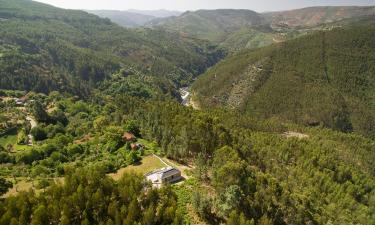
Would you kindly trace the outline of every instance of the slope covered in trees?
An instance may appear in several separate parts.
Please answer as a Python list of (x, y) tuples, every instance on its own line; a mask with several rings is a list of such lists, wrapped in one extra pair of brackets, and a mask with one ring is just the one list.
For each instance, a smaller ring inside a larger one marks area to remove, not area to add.
[(187, 12), (178, 17), (173, 17), (158, 21), (155, 21), (151, 24), (155, 25), (160, 24), (164, 27), (168, 29), (175, 30), (186, 33), (198, 38), (210, 40), (215, 41), (221, 41), (224, 36), (236, 29), (246, 26), (252, 26), (261, 25), (264, 23), (264, 19), (257, 13), (253, 11), (247, 10), (231, 10), (222, 9), (218, 10), (200, 10), (193, 12)]
[[(99, 96), (91, 103), (66, 98), (55, 93), (48, 96), (34, 96), (45, 104), (54, 102), (57, 112), (49, 113), (49, 117), (54, 118), (59, 114), (66, 115), (65, 123), (39, 124), (40, 129), (46, 134), (42, 140), (38, 140), (31, 149), (14, 152), (1, 151), (2, 155), (9, 155), (11, 160), (0, 168), (1, 175), (12, 181), (16, 178), (29, 177), (35, 181), (52, 180), (65, 175), (64, 185), (52, 185), (42, 193), (22, 193), (0, 201), (0, 224), (39, 224), (60, 224), (99, 224), (103, 222), (110, 224), (131, 224), (135, 221), (145, 224), (186, 224), (181, 219), (186, 216), (186, 206), (181, 206), (182, 199), (176, 197), (173, 190), (184, 187), (188, 193), (185, 197), (200, 218), (210, 224), (226, 223), (235, 224), (373, 224), (375, 220), (375, 171), (373, 166), (375, 141), (356, 135), (342, 133), (320, 128), (306, 128), (273, 120), (261, 120), (245, 114), (224, 110), (197, 111), (174, 102), (152, 101), (121, 95), (113, 97)], [(139, 129), (139, 137), (152, 141), (160, 148), (160, 154), (176, 160), (194, 163), (195, 167), (190, 176), (193, 187), (186, 186), (191, 181), (158, 191), (145, 191), (146, 185), (139, 176), (128, 174), (121, 180), (116, 182), (105, 176), (105, 172), (112, 172), (120, 167), (134, 163), (132, 155), (134, 151), (127, 148), (121, 140), (124, 128), (135, 130)], [(291, 129), (305, 134), (306, 138), (287, 138), (282, 134)]]
[(181, 35), (210, 41), (219, 45), (223, 48), (230, 51), (237, 51), (243, 48), (255, 48), (267, 45), (273, 42), (273, 38), (280, 40), (285, 39), (282, 35), (272, 30), (266, 20), (262, 15), (250, 10), (241, 10), (222, 9), (218, 10), (200, 10), (193, 12), (187, 12), (178, 17), (173, 17), (151, 21), (150, 26), (156, 27), (160, 27), (164, 29), (180, 33)]
[[(34, 90), (41, 92), (48, 92), (52, 90), (59, 90), (81, 95), (85, 95), (89, 90), (103, 80), (111, 78), (112, 73), (118, 72), (122, 69), (131, 69), (157, 80), (151, 84), (158, 89), (158, 83), (175, 88), (183, 83), (187, 82), (218, 60), (221, 56), (207, 42), (184, 38), (174, 34), (152, 29), (131, 30), (119, 27), (108, 20), (80, 11), (58, 9), (54, 7), (31, 1), (21, 0), (0, 0), (0, 28), (2, 32), (0, 39), (0, 70), (1, 76), (0, 88), (9, 89)], [(172, 92), (161, 88), (160, 92)]]
[(201, 106), (207, 107), (226, 106), (233, 108), (239, 108), (265, 118), (276, 117), (303, 124), (312, 125), (322, 125), (343, 131), (353, 131), (373, 137), (375, 124), (374, 106), (375, 58), (373, 51), (375, 30), (370, 26), (323, 31), (291, 41), (257, 50), (244, 52), (230, 57), (224, 60), (216, 66), (212, 68), (193, 85), (195, 100), (199, 101)]

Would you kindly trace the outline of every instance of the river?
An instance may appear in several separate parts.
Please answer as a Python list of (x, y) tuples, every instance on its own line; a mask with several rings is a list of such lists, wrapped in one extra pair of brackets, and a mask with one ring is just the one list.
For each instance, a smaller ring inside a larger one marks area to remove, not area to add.
[(184, 88), (180, 88), (179, 91), (182, 99), (182, 103), (181, 104), (185, 106), (189, 106), (190, 104), (190, 96), (189, 87), (182, 87)]

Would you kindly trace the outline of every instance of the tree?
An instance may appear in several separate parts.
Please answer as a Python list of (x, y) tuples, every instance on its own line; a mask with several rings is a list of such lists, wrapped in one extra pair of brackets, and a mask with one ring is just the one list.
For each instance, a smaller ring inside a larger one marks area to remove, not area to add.
[(32, 107), (32, 113), (37, 122), (42, 122), (46, 123), (50, 121), (50, 118), (48, 114), (45, 110), (43, 106), (39, 101), (35, 101)]
[(106, 116), (100, 116), (96, 118), (93, 122), (94, 129), (98, 131), (102, 131), (106, 128), (105, 127), (109, 125), (109, 121)]
[(211, 209), (211, 199), (207, 198), (206, 195), (198, 191), (197, 191), (193, 193), (192, 200), (192, 204), (195, 210), (201, 218), (208, 221), (210, 220), (212, 216)]
[(140, 137), (140, 130), (138, 124), (135, 120), (128, 120), (126, 123), (125, 127), (126, 131), (133, 133), (136, 137)]
[(218, 204), (219, 214), (224, 218), (228, 216), (230, 212), (236, 211), (239, 210), (240, 202), (242, 202), (242, 192), (239, 186), (235, 185), (232, 185), (226, 188), (224, 193), (219, 193), (219, 197)]
[(8, 181), (3, 178), (0, 178), (0, 196), (6, 193), (9, 189), (13, 187), (13, 184), (12, 183)]
[(29, 224), (34, 225), (45, 225), (49, 224), (49, 221), (48, 212), (46, 208), (43, 204), (42, 204), (38, 206), (33, 213), (31, 223)]
[(22, 130), (18, 133), (17, 140), (17, 144), (22, 145), (27, 144), (28, 138), (24, 129), (20, 129)]
[(34, 139), (37, 141), (45, 140), (47, 137), (47, 133), (44, 127), (43, 127), (39, 125), (40, 126), (37, 126), (33, 128), (32, 127), (31, 133)]
[(226, 146), (217, 150), (215, 153), (213, 161), (213, 181), (214, 185), (219, 192), (223, 192), (232, 185), (236, 185), (240, 186), (245, 182), (241, 182), (246, 175), (246, 165), (244, 161), (240, 158), (236, 150), (230, 147)]
[(57, 110), (52, 111), (51, 116), (51, 121), (52, 119), (54, 123), (60, 123), (64, 125), (65, 126), (67, 125), (69, 121), (68, 120), (65, 114), (61, 109), (57, 109)]

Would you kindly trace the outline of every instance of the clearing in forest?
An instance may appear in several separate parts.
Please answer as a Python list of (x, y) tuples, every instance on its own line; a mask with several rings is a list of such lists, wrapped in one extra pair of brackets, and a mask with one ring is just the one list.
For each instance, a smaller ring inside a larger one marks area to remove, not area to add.
[(166, 167), (167, 166), (163, 163), (156, 157), (152, 155), (150, 155), (142, 158), (142, 159), (139, 163), (134, 165), (130, 165), (117, 171), (116, 173), (109, 174), (109, 176), (113, 178), (115, 180), (119, 180), (122, 176), (125, 173), (130, 172), (134, 172), (142, 174), (145, 174), (161, 168)]
[(288, 131), (288, 132), (283, 133), (283, 136), (287, 138), (290, 138), (295, 137), (300, 139), (309, 138), (309, 135), (297, 132), (292, 131)]

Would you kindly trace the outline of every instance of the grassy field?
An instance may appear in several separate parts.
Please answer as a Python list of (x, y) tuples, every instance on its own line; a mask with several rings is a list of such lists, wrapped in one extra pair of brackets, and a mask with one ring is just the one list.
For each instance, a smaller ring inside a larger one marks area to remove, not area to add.
[[(25, 191), (30, 191), (33, 186), (32, 182), (25, 180), (27, 179), (23, 179), (16, 183), (15, 185), (14, 183), (12, 190), (11, 188), (6, 194), (1, 197), (3, 197), (7, 198), (8, 197), (13, 196), (20, 192)], [(21, 178), (16, 178), (19, 179)]]
[(10, 144), (12, 145), (16, 144), (17, 140), (17, 134), (9, 134), (11, 135), (7, 135), (0, 137), (0, 145), (4, 147), (5, 149), (6, 147), (6, 146)]
[(113, 178), (115, 180), (119, 180), (122, 176), (125, 173), (130, 172), (134, 172), (142, 174), (147, 174), (145, 173), (151, 172), (157, 169), (159, 169), (165, 167), (165, 164), (164, 164), (157, 158), (152, 155), (148, 155), (150, 156), (145, 156), (138, 165), (131, 165), (126, 167), (119, 170), (115, 173), (109, 174), (109, 176)]
[(11, 133), (11, 134), (0, 137), (0, 146), (7, 148), (7, 147), (9, 144), (13, 146), (13, 151), (20, 151), (29, 149), (32, 147), (25, 145), (18, 145), (17, 142), (17, 133)]
[[(42, 192), (44, 190), (42, 189), (38, 189), (38, 182), (41, 181), (37, 179), (32, 181), (28, 179), (25, 177), (18, 177), (17, 179), (17, 183), (13, 185), (13, 186), (7, 193), (0, 197), (6, 198), (12, 196), (14, 196), (21, 192), (26, 192), (31, 190), (32, 189), (38, 194)], [(58, 178), (54, 178), (49, 180), (52, 182), (64, 184), (64, 178), (60, 177)], [(13, 181), (13, 179), (9, 179), (9, 181)], [(34, 185), (33, 183), (34, 181)]]

